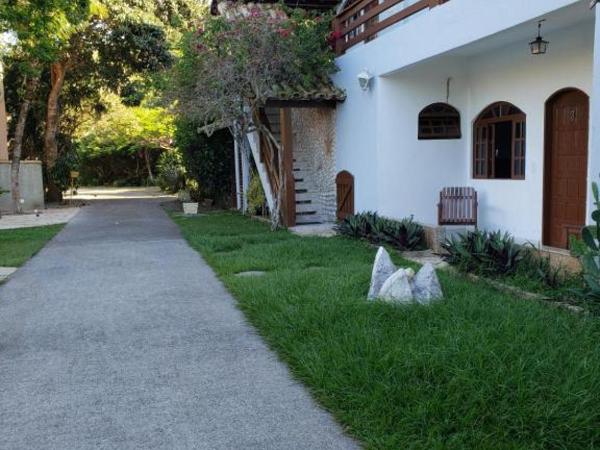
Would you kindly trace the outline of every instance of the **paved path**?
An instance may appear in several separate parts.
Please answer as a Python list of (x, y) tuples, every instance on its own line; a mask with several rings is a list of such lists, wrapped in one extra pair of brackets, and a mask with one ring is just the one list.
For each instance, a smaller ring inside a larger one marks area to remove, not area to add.
[(317, 407), (304, 388), (292, 380), (285, 366), (281, 364), (246, 323), (233, 300), (200, 257), (187, 245), (155, 199), (99, 201), (83, 209), (51, 243), (0, 288), (0, 449), (8, 449), (286, 449), (348, 449), (356, 447), (325, 412)]

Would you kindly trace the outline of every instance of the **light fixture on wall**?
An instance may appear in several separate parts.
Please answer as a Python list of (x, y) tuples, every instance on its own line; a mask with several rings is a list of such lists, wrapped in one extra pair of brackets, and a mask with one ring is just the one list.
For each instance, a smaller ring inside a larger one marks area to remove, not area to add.
[(360, 87), (363, 91), (367, 91), (369, 89), (371, 81), (373, 77), (371, 73), (368, 70), (364, 69), (364, 70), (360, 72), (357, 76), (358, 82)]
[(543, 39), (541, 35), (541, 31), (542, 23), (546, 21), (543, 19), (538, 22), (538, 34), (535, 40), (531, 41), (529, 45), (530, 49), (532, 55), (541, 55), (546, 54), (549, 42)]

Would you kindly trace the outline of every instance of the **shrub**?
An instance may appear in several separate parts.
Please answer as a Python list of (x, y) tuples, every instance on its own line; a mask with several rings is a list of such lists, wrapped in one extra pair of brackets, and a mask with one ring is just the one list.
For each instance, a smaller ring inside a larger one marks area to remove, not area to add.
[(355, 238), (359, 238), (366, 239), (375, 244), (388, 244), (401, 250), (412, 250), (424, 248), (424, 230), (422, 226), (414, 221), (412, 217), (403, 219), (399, 221), (379, 216), (373, 212), (365, 212), (346, 217), (336, 226), (336, 230), (339, 234)]
[(174, 193), (181, 189), (185, 184), (185, 169), (182, 156), (180, 152), (176, 150), (167, 150), (160, 155), (157, 162), (158, 178), (158, 185), (164, 190)]
[(257, 215), (264, 214), (266, 209), (266, 199), (264, 191), (259, 175), (253, 171), (248, 189), (247, 197), (248, 203), (248, 213), (253, 215)]
[(448, 253), (446, 259), (450, 264), (458, 266), (460, 270), (490, 275), (505, 275), (515, 273), (519, 263), (524, 257), (523, 247), (516, 244), (510, 234), (497, 231), (491, 232), (476, 230), (452, 237), (441, 245)]
[(233, 140), (228, 130), (220, 130), (213, 133), (210, 137), (203, 133), (198, 132), (199, 125), (194, 122), (180, 119), (176, 122), (175, 143), (176, 147), (182, 152), (183, 162), (187, 176), (196, 181), (201, 188), (202, 196), (213, 199), (218, 204), (228, 204), (234, 183), (233, 176), (234, 171), (233, 150)]
[(600, 301), (600, 197), (597, 182), (592, 182), (592, 192), (596, 209), (592, 212), (591, 216), (596, 225), (587, 226), (582, 229), (582, 240), (578, 241), (574, 239), (571, 240), (573, 254), (579, 257), (583, 270), (583, 278), (587, 287), (578, 294), (588, 299), (596, 301)]
[(580, 279), (577, 275), (569, 273), (563, 267), (552, 265), (549, 256), (543, 256), (532, 244), (522, 245), (516, 244), (513, 237), (509, 233), (491, 232), (477, 230), (448, 239), (442, 246), (448, 253), (445, 260), (464, 272), (470, 272), (490, 277), (502, 277), (510, 279), (513, 283), (526, 290), (540, 291), (545, 294), (560, 297), (580, 284)]
[(61, 146), (61, 151), (60, 151), (54, 166), (47, 175), (51, 178), (53, 182), (61, 191), (65, 191), (70, 187), (71, 179), (71, 171), (78, 171), (80, 166), (80, 161), (76, 150), (69, 138), (59, 134), (59, 142)]

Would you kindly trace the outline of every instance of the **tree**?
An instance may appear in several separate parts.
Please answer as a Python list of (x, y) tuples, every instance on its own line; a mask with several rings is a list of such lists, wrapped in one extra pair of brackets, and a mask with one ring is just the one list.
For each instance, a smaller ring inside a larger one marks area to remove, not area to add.
[[(22, 146), (25, 124), (33, 97), (39, 83), (39, 78), (44, 65), (54, 61), (79, 22), (88, 14), (89, 4), (88, 0), (71, 1), (67, 0), (7, 0), (0, 12), (0, 32), (14, 35), (16, 45), (14, 58), (23, 74), (22, 99), (12, 142), (11, 185), (13, 212), (20, 212), (20, 194), (19, 177)], [(0, 83), (2, 91), (0, 106), (0, 120), (3, 124), (0, 128), (0, 141), (2, 140), (6, 125), (6, 117), (4, 109), (4, 86)], [(0, 80), (3, 75), (0, 69)]]
[[(109, 111), (100, 118), (93, 119), (81, 126), (78, 134), (77, 144), (84, 168), (85, 176), (89, 176), (89, 166), (102, 160), (113, 161), (123, 157), (131, 156), (135, 158), (139, 156), (144, 164), (149, 181), (154, 182), (154, 176), (151, 160), (151, 153), (171, 148), (174, 131), (173, 116), (162, 107), (144, 106), (129, 107), (122, 104), (116, 95), (105, 94), (103, 101), (109, 105)], [(109, 174), (102, 181), (107, 182)]]
[[(281, 146), (268, 129), (256, 119), (260, 108), (264, 107), (278, 86), (310, 85), (316, 80), (325, 79), (336, 70), (333, 53), (327, 41), (330, 30), (328, 17), (314, 16), (300, 10), (284, 11), (281, 6), (262, 5), (244, 6), (227, 9), (222, 16), (209, 16), (196, 31), (185, 36), (181, 50), (183, 56), (177, 67), (175, 78), (177, 82), (174, 94), (180, 114), (201, 124), (200, 130), (209, 134), (219, 129), (229, 128), (240, 148), (245, 148), (245, 135), (256, 128), (267, 136), (279, 155), (278, 159), (282, 165)], [(279, 223), (279, 206), (282, 192), (277, 192), (272, 218), (276, 227)]]
[[(72, 83), (71, 90), (77, 94), (71, 97), (81, 101), (88, 96), (98, 95), (101, 89), (109, 89), (117, 92), (134, 74), (145, 74), (163, 70), (171, 64), (172, 59), (164, 32), (158, 25), (132, 22), (129, 17), (122, 18), (108, 5), (102, 12), (91, 16), (85, 27), (70, 37), (69, 44), (62, 53), (60, 58), (50, 66), (50, 87), (47, 99), (43, 156), (48, 174), (48, 198), (61, 199), (61, 192), (52, 180), (52, 171), (58, 156), (58, 145), (57, 136), (59, 129), (61, 114), (59, 98), (67, 81)], [(119, 2), (112, 2), (113, 6)]]

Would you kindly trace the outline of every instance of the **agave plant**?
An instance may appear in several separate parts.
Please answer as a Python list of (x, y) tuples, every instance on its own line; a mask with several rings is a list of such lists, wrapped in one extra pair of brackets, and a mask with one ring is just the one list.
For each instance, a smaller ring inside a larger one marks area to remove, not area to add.
[(583, 293), (588, 299), (600, 300), (600, 197), (597, 182), (592, 182), (592, 192), (596, 209), (592, 212), (591, 217), (595, 224), (582, 228), (582, 245), (572, 245), (573, 253), (580, 258), (583, 270), (583, 276), (587, 289)]
[(498, 231), (490, 232), (477, 230), (451, 237), (442, 246), (448, 253), (446, 258), (449, 263), (457, 266), (464, 271), (471, 271), (491, 275), (505, 275), (514, 273), (524, 256), (523, 247), (515, 243), (510, 234)]
[(401, 250), (411, 250), (422, 248), (424, 244), (424, 230), (422, 226), (414, 221), (412, 217), (399, 221), (379, 216), (373, 212), (364, 212), (347, 217), (336, 225), (336, 230), (339, 234), (356, 238), (363, 238), (377, 244), (388, 244)]

